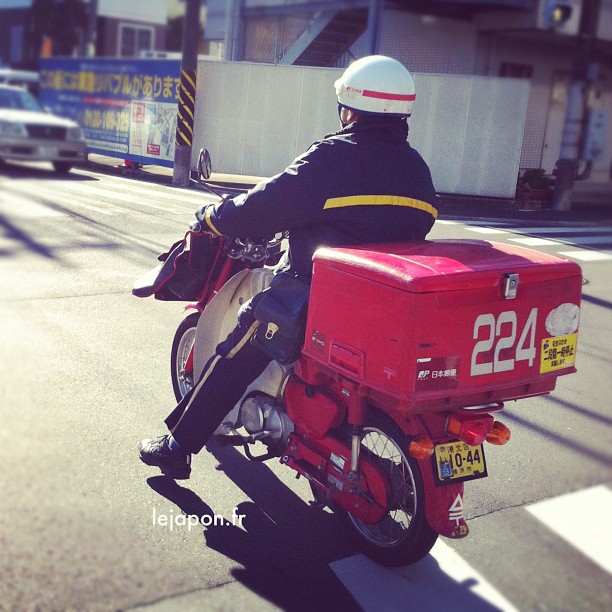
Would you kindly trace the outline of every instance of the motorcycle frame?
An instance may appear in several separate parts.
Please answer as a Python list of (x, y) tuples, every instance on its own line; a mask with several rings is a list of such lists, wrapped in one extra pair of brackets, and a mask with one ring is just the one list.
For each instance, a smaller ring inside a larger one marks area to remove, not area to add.
[[(295, 366), (294, 375), (308, 384), (329, 386), (336, 399), (344, 404), (346, 418), (351, 434), (351, 445), (347, 448), (350, 458), (350, 471), (345, 480), (352, 493), (357, 492), (361, 484), (360, 441), (363, 429), (367, 422), (367, 413), (370, 408), (377, 408), (391, 417), (409, 439), (420, 434), (428, 434), (438, 442), (451, 440), (443, 427), (449, 411), (418, 414), (409, 419), (392, 405), (378, 405), (359, 384), (336, 373), (326, 372), (302, 354)], [(431, 528), (446, 538), (464, 538), (469, 532), (463, 513), (464, 482), (447, 483), (442, 486), (435, 482), (431, 459), (417, 460), (423, 482), (426, 519)], [(185, 305), (184, 311), (193, 310), (201, 314), (213, 298), (235, 274), (246, 268), (262, 267), (264, 263), (258, 264), (248, 263), (226, 256), (224, 239), (221, 239), (215, 260), (197, 301)], [(194, 352), (193, 347), (185, 367), (186, 373), (194, 374)], [(318, 487), (327, 498), (332, 498), (333, 487), (317, 482)], [(288, 412), (298, 412), (302, 409), (298, 405), (291, 405), (291, 399), (282, 397)], [(286, 454), (282, 461), (308, 478), (307, 472), (299, 467), (297, 462), (285, 460)], [(318, 449), (325, 448), (325, 436), (322, 436)], [(215, 275), (219, 260), (225, 257), (219, 272)], [(410, 449), (402, 449), (408, 457)]]

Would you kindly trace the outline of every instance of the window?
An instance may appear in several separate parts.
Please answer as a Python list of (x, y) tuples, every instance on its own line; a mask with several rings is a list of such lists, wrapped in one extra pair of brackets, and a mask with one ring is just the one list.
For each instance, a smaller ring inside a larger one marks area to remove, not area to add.
[(139, 56), (141, 51), (149, 51), (153, 50), (154, 31), (152, 27), (131, 26), (120, 24), (119, 29), (119, 46), (118, 55), (121, 57), (134, 57)]

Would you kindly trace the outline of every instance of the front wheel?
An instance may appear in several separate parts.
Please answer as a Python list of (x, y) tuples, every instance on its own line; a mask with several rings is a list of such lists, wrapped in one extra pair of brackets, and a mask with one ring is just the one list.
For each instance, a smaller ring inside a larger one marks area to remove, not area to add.
[(65, 174), (69, 172), (72, 168), (74, 163), (57, 161), (56, 162), (52, 162), (53, 168), (54, 166), (55, 171), (61, 174)]
[(361, 457), (367, 458), (387, 475), (390, 487), (388, 508), (384, 517), (376, 524), (365, 524), (346, 511), (341, 511), (341, 516), (349, 532), (366, 555), (378, 563), (388, 566), (401, 566), (415, 563), (427, 555), (439, 536), (427, 523), (425, 517), (424, 486), (417, 461), (407, 454), (408, 440), (391, 419), (380, 413), (374, 411), (364, 428), (361, 440)]
[(193, 358), (193, 350), (196, 334), (197, 324), (200, 316), (200, 312), (194, 312), (185, 317), (177, 329), (173, 341), (171, 353), (171, 373), (173, 388), (177, 403), (189, 392), (194, 385)]

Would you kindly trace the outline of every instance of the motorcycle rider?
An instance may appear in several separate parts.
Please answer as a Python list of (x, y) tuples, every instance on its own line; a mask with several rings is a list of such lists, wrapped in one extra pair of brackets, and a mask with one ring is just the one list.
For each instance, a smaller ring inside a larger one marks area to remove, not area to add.
[[(262, 182), (247, 193), (219, 203), (207, 205), (195, 214), (208, 231), (227, 236), (267, 236), (289, 229), (289, 249), (277, 268), (308, 280), (312, 273), (312, 257), (317, 247), (423, 240), (437, 217), (435, 192), (428, 166), (408, 142), (408, 119), (415, 96), (414, 82), (409, 72), (399, 61), (383, 56), (369, 56), (354, 62), (335, 83), (341, 130), (314, 143), (282, 173)], [(177, 479), (190, 478), (191, 454), (199, 452), (225, 417), (242, 396), (248, 385), (262, 373), (272, 359), (249, 342), (259, 325), (253, 313), (261, 293), (241, 307), (238, 324), (205, 367), (200, 379), (165, 420), (171, 435), (141, 440), (140, 460)]]

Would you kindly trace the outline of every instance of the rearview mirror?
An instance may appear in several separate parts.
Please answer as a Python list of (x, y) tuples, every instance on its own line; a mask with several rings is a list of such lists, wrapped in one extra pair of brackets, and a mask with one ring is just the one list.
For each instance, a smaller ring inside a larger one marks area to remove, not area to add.
[(199, 151), (198, 164), (198, 170), (199, 178), (204, 180), (208, 180), (210, 178), (212, 165), (210, 155), (207, 149), (203, 148)]

